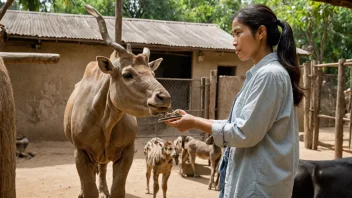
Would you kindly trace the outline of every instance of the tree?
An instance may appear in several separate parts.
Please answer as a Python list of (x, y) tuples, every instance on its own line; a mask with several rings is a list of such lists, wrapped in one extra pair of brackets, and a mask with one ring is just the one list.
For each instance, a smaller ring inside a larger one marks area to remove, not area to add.
[(311, 52), (312, 54), (312, 59), (316, 60), (322, 63), (325, 62), (335, 62), (342, 57), (352, 57), (352, 41), (349, 35), (352, 30), (351, 22), (352, 16), (352, 12), (346, 8), (338, 7), (323, 3), (303, 0), (284, 0), (286, 1), (276, 0), (269, 1), (263, 0), (254, 0), (255, 3), (262, 3), (267, 5), (273, 9), (279, 19), (287, 21), (292, 26), (294, 33), (297, 45)]
[(169, 20), (177, 20), (180, 18), (180, 14), (177, 9), (177, 5), (174, 0), (125, 0), (123, 6), (124, 16), (132, 18), (146, 18), (150, 19)]
[(209, 23), (215, 23), (219, 25), (223, 29), (228, 32), (232, 32), (231, 31), (232, 18), (235, 12), (239, 10), (241, 6), (241, 0), (178, 0), (178, 8), (182, 14), (181, 15), (181, 20), (190, 22)]
[[(179, 19), (179, 18), (174, 0), (123, 0), (123, 16), (131, 18), (146, 18), (150, 19), (171, 20), (175, 20)], [(115, 4), (116, 0), (78, 0), (72, 1), (69, 5), (65, 5), (63, 2), (68, 0), (56, 0), (52, 6), (55, 6), (54, 12), (64, 13), (81, 14), (85, 14), (86, 12), (83, 5), (89, 4), (96, 8), (104, 16), (115, 16)]]

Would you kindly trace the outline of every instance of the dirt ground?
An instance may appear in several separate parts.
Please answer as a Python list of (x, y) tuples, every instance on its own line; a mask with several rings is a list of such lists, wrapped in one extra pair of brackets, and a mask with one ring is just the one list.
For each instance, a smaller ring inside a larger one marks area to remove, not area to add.
[[(27, 151), (36, 152), (37, 156), (29, 160), (23, 159), (17, 159), (16, 184), (17, 198), (68, 198), (77, 197), (80, 190), (80, 186), (79, 179), (74, 162), (73, 151), (73, 146), (68, 142), (33, 142), (28, 146)], [(207, 165), (207, 161), (197, 159), (196, 163), (200, 169), (201, 178), (196, 178), (190, 177), (182, 178), (178, 173), (179, 167), (174, 165), (168, 184), (169, 188), (166, 195), (170, 198), (186, 198), (190, 197), (199, 198), (213, 198), (218, 197), (219, 192), (207, 189), (207, 184), (209, 180), (210, 169)], [(146, 181), (145, 178), (145, 161), (143, 155), (143, 146), (150, 139), (136, 139), (136, 146), (137, 152), (127, 179), (126, 190), (127, 198), (152, 198), (152, 194), (145, 194)], [(334, 152), (331, 147), (334, 143), (334, 128), (326, 128), (321, 130), (319, 139), (323, 144), (315, 151), (304, 149), (304, 144), (300, 141), (300, 158), (313, 160), (326, 159), (334, 159)], [(343, 157), (351, 157), (352, 155), (347, 146), (348, 132), (345, 128), (344, 140), (345, 138)], [(108, 168), (107, 177), (108, 185), (111, 186), (112, 176), (112, 167), (110, 162)], [(157, 197), (162, 197), (161, 188)]]

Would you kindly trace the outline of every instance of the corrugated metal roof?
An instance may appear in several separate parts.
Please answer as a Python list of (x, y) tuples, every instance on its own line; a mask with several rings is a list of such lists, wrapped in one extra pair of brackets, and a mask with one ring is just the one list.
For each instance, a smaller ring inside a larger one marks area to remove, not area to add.
[[(214, 24), (193, 23), (155, 20), (123, 18), (122, 37), (122, 42), (129, 43), (150, 44), (171, 46), (219, 49), (233, 50), (232, 41), (232, 36)], [(82, 40), (91, 40), (102, 41), (97, 24), (96, 19), (89, 15), (80, 15), (34, 12), (8, 10), (1, 22), (6, 27), (9, 34), (15, 36), (37, 37), (42, 38)], [(114, 36), (115, 17), (104, 17), (106, 21), (107, 27), (112, 40)]]
[[(233, 37), (215, 24), (196, 23), (169, 21), (128, 18), (123, 18), (122, 31), (122, 41), (126, 43), (132, 43), (167, 46), (180, 47), (199, 48), (221, 50), (228, 50), (235, 51), (232, 45)], [(95, 18), (89, 15), (79, 15), (54, 13), (34, 12), (8, 10), (1, 21), (5, 26), (10, 36), (52, 39), (83, 40), (102, 42), (102, 40), (97, 23)], [(114, 39), (115, 25), (115, 17), (104, 17), (107, 25), (108, 31), (112, 39)], [(297, 48), (297, 54), (308, 55), (307, 51)]]

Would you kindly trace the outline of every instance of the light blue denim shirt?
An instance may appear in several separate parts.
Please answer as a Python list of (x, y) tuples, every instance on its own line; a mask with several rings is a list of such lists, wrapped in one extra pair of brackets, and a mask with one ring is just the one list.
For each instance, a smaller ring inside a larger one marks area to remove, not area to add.
[(299, 156), (298, 125), (296, 111), (294, 105), (292, 89), (290, 78), (287, 72), (279, 62), (276, 53), (271, 53), (263, 58), (260, 62), (251, 68), (246, 74), (246, 80), (240, 92), (237, 96), (236, 103), (233, 105), (229, 120), (217, 121), (213, 122), (212, 127), (212, 132), (215, 143), (219, 146), (230, 146), (229, 160), (226, 172), (224, 198), (246, 198), (250, 197), (271, 198), (291, 198), (292, 194), (294, 175), (298, 165)]

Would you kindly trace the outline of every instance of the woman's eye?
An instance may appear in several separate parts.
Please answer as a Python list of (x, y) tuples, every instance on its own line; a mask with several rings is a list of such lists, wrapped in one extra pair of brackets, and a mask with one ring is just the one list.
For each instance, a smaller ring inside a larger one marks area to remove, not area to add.
[(130, 73), (125, 73), (124, 72), (123, 77), (127, 79), (133, 78), (132, 74)]

